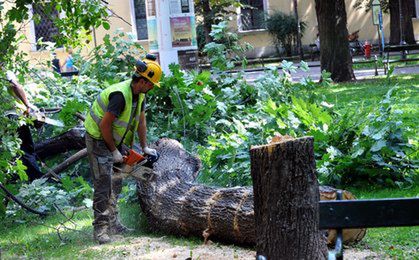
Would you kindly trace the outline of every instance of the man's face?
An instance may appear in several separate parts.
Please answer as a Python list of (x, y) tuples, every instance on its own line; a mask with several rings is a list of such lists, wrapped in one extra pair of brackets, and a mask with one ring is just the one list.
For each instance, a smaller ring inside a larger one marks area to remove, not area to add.
[(147, 80), (142, 78), (135, 84), (133, 84), (133, 88), (132, 86), (133, 92), (136, 96), (137, 95), (141, 93), (146, 93), (152, 89), (154, 88), (154, 84)]

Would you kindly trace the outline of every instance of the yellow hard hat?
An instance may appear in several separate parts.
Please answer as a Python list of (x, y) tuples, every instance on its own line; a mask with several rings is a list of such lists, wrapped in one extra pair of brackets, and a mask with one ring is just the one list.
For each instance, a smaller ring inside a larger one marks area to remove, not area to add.
[(155, 86), (160, 87), (160, 80), (162, 76), (162, 70), (160, 65), (156, 62), (156, 58), (154, 55), (148, 54), (147, 54), (145, 59), (143, 60), (137, 60), (135, 68), (135, 75), (138, 76), (142, 76), (146, 78), (155, 85)]

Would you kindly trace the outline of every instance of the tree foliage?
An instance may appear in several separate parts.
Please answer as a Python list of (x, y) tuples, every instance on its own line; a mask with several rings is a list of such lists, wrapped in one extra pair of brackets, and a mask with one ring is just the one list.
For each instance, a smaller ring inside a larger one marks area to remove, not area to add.
[[(279, 11), (276, 11), (267, 18), (266, 24), (268, 32), (274, 37), (274, 41), (277, 46), (285, 49), (287, 56), (292, 56), (292, 47), (297, 44), (298, 26), (298, 22), (295, 16), (286, 14)], [(303, 34), (306, 27), (306, 25), (304, 22), (300, 22), (301, 34)]]
[[(84, 1), (80, 0), (53, 0), (47, 1), (17, 0), (15, 1), (0, 1), (0, 43), (0, 74), (2, 91), (0, 93), (0, 113), (4, 114), (5, 110), (11, 110), (12, 98), (7, 91), (8, 83), (5, 79), (5, 71), (9, 69), (18, 72), (18, 80), (24, 85), (30, 80), (38, 79), (38, 88), (30, 90), (39, 91), (35, 96), (28, 95), (31, 101), (40, 105), (46, 104), (50, 106), (55, 104), (64, 105), (65, 94), (70, 91), (63, 87), (67, 85), (60, 79), (52, 79), (48, 76), (43, 78), (36, 69), (29, 67), (27, 54), (19, 51), (19, 46), (23, 43), (29, 41), (25, 37), (23, 30), (29, 21), (31, 5), (42, 5), (47, 15), (55, 10), (63, 16), (53, 21), (59, 32), (58, 36), (55, 38), (56, 46), (84, 46), (89, 40), (91, 28), (101, 26), (109, 29), (107, 7), (99, 0)], [(7, 117), (2, 116), (0, 120), (1, 125), (0, 132), (1, 139), (0, 146), (0, 182), (12, 191), (17, 192), (16, 185), (6, 184), (10, 178), (26, 181), (25, 167), (19, 159), (22, 153), (19, 148), (21, 140), (18, 138), (16, 130), (18, 126), (24, 123), (33, 124), (24, 118), (17, 120), (11, 120)], [(3, 194), (0, 194), (0, 215), (4, 215), (5, 211)], [(36, 14), (32, 18), (35, 22), (39, 22), (39, 18)]]

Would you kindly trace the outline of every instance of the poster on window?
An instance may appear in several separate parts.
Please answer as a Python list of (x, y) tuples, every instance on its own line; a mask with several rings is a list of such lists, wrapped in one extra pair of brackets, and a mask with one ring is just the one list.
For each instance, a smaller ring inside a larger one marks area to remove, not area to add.
[(181, 8), (180, 1), (178, 0), (170, 0), (169, 5), (170, 14), (173, 15), (180, 14), (181, 12)]
[(159, 47), (158, 43), (157, 34), (157, 22), (155, 18), (153, 19), (148, 19), (147, 22), (148, 38), (149, 46), (149, 50), (152, 52), (157, 52)]
[(170, 18), (171, 31), (172, 37), (172, 47), (186, 47), (197, 46), (195, 26), (195, 19), (192, 15), (192, 17), (176, 17)]
[(190, 11), (190, 0), (170, 0), (169, 3), (170, 16), (171, 15), (175, 15), (189, 13)]
[(147, 16), (156, 16), (156, 13), (155, 0), (146, 0), (147, 14)]

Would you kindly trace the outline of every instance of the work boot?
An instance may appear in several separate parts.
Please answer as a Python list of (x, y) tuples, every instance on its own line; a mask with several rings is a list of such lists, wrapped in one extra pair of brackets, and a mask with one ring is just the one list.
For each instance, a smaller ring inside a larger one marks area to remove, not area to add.
[(110, 234), (114, 235), (115, 234), (125, 234), (130, 233), (134, 231), (134, 229), (129, 228), (125, 226), (120, 222), (119, 218), (115, 218), (117, 219), (112, 223), (110, 225)]
[(95, 226), (94, 229), (94, 240), (98, 242), (100, 244), (105, 244), (111, 242), (111, 239), (109, 235), (109, 230), (108, 226)]

